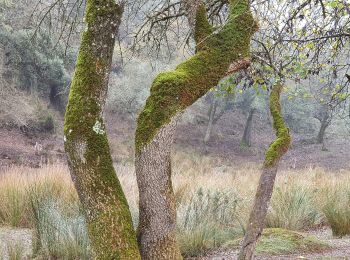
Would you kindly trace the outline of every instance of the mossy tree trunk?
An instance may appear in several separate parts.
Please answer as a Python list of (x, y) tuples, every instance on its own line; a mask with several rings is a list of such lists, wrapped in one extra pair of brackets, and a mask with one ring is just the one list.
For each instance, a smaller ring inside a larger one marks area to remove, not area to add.
[(280, 96), (283, 86), (278, 83), (272, 87), (270, 95), (270, 110), (273, 120), (273, 124), (277, 137), (273, 143), (272, 142), (267, 151), (261, 175), (257, 189), (253, 206), (250, 216), (245, 236), (242, 245), (238, 259), (243, 260), (253, 259), (256, 244), (263, 230), (266, 216), (269, 204), (272, 194), (275, 180), (280, 159), (288, 150), (291, 142), (291, 138), (289, 134), (289, 130), (286, 126), (281, 113)]
[(91, 245), (93, 250), (93, 258), (100, 259), (140, 259), (139, 251), (128, 205), (121, 186), (114, 169), (103, 119), (103, 110), (108, 87), (109, 75), (116, 35), (120, 24), (120, 20), (123, 12), (123, 7), (117, 4), (112, 0), (87, 0), (85, 17), (86, 29), (83, 34), (74, 76), (71, 85), (69, 99), (65, 117), (64, 135), (66, 152), (71, 175), (85, 213)]
[[(182, 259), (176, 240), (176, 208), (174, 194), (171, 179), (171, 166), (170, 153), (177, 121), (183, 111), (201, 97), (211, 88), (217, 85), (218, 81), (226, 75), (250, 66), (250, 42), (252, 34), (257, 30), (257, 25), (252, 16), (248, 0), (230, 0), (230, 15), (228, 21), (219, 32), (214, 33), (212, 27), (207, 20), (205, 6), (201, 1), (190, 8), (195, 17), (193, 21), (194, 27), (194, 37), (197, 43), (195, 55), (181, 64), (173, 71), (162, 73), (158, 75), (151, 86), (150, 95), (143, 110), (138, 117), (135, 141), (136, 153), (136, 172), (139, 190), (140, 221), (138, 231), (141, 254), (144, 259)], [(193, 19), (189, 19), (191, 25)]]

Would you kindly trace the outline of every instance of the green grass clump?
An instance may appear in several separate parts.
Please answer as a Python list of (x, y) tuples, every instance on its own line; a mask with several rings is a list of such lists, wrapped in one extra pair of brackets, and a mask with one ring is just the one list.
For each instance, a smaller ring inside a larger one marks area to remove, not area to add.
[(214, 191), (199, 189), (190, 199), (187, 203), (183, 202), (179, 207), (178, 212), (178, 241), (179, 241), (182, 254), (186, 256), (197, 256), (205, 252), (219, 247), (228, 240), (231, 240), (242, 235), (243, 231), (242, 221), (239, 220), (238, 203), (239, 205), (240, 200), (234, 192), (230, 191)]
[(307, 229), (312, 228), (320, 224), (321, 220), (321, 215), (317, 208), (315, 207), (315, 203), (314, 199), (315, 195), (312, 190), (312, 189), (300, 186), (294, 186), (294, 185), (290, 187), (276, 188), (273, 195), (269, 212), (268, 213), (266, 221), (266, 227), (275, 228), (283, 228), (291, 230), (303, 230)]
[(69, 205), (64, 201), (60, 201), (57, 193), (53, 192), (53, 188), (40, 185), (32, 186), (29, 193), (32, 217), (31, 217), (34, 230), (33, 250), (35, 255), (46, 258), (74, 260), (75, 259), (90, 259), (90, 248), (87, 229), (84, 217), (80, 208), (80, 204), (76, 201), (72, 201)]
[(333, 235), (339, 237), (345, 236), (350, 234), (350, 186), (346, 187), (335, 187), (335, 189), (327, 192), (328, 193), (325, 204), (323, 208), (323, 212), (332, 230)]

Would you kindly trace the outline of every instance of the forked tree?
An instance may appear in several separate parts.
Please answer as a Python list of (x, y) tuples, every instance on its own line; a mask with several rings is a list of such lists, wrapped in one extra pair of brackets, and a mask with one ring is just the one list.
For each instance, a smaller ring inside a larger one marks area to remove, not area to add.
[(196, 44), (196, 54), (191, 58), (177, 66), (175, 70), (159, 74), (154, 81), (150, 90), (150, 95), (143, 110), (138, 117), (135, 141), (136, 145), (136, 172), (139, 189), (139, 199), (140, 221), (138, 231), (138, 235), (142, 259), (182, 259), (176, 239), (176, 206), (171, 178), (171, 163), (170, 152), (178, 119), (183, 111), (206, 93), (211, 88), (217, 85), (218, 81), (227, 75), (248, 67), (250, 63), (250, 43), (252, 35), (257, 29), (257, 24), (251, 13), (248, 0), (229, 0), (230, 9), (227, 22), (217, 31), (208, 23), (206, 9), (202, 1), (185, 1), (185, 6)]
[(128, 205), (119, 181), (114, 170), (105, 128), (103, 120), (103, 112), (108, 86), (109, 75), (115, 41), (124, 7), (113, 0), (87, 0), (85, 18), (86, 28), (83, 33), (74, 75), (70, 89), (69, 102), (66, 110), (64, 131), (65, 139), (65, 150), (68, 158), (68, 162), (71, 175), (85, 213), (91, 245), (93, 250), (93, 258), (100, 259), (140, 259), (140, 255)]

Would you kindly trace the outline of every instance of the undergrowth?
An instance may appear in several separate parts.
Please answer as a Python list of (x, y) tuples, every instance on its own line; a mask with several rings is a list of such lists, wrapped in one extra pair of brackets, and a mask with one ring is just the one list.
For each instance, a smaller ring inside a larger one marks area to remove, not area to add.
[[(174, 187), (177, 205), (178, 231), (178, 240), (184, 256), (197, 256), (207, 252), (239, 242), (244, 233), (259, 176), (259, 169), (253, 165), (238, 169), (228, 165), (215, 166), (216, 162), (213, 158), (175, 155), (174, 160)], [(82, 211), (66, 166), (58, 165), (48, 165), (38, 169), (33, 169), (17, 167), (9, 168), (0, 174), (0, 226), (27, 228), (33, 229), (33, 255), (49, 258), (76, 259), (89, 259), (89, 241)], [(306, 169), (302, 171), (281, 171), (278, 176), (266, 223), (268, 227), (288, 229), (303, 231), (317, 228), (323, 225), (330, 225), (335, 236), (343, 236), (350, 233), (350, 191), (349, 172), (328, 173), (320, 169)], [(127, 165), (116, 165), (116, 170), (126, 194), (136, 229), (138, 221), (138, 193), (133, 166)], [(290, 252), (296, 249), (287, 242), (275, 235), (263, 236), (261, 245), (257, 247), (258, 252)], [(318, 247), (313, 248), (307, 247), (299, 250), (319, 250)], [(300, 237), (303, 244), (307, 244), (308, 240)]]

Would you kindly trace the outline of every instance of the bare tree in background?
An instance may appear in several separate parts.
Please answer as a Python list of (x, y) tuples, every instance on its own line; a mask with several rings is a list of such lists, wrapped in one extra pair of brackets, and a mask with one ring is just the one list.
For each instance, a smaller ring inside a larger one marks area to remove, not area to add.
[(252, 130), (253, 118), (255, 111), (256, 113), (256, 108), (251, 108), (248, 115), (246, 122), (244, 132), (241, 141), (241, 146), (244, 147), (251, 147), (251, 136)]
[(85, 18), (86, 28), (83, 34), (74, 76), (71, 85), (68, 105), (66, 110), (64, 130), (65, 140), (65, 150), (67, 155), (70, 172), (84, 210), (94, 256), (97, 259), (140, 259), (139, 251), (128, 205), (121, 186), (114, 169), (103, 119), (103, 110), (108, 87), (108, 83), (115, 41), (123, 12), (123, 5), (117, 3), (113, 0), (87, 0)]

